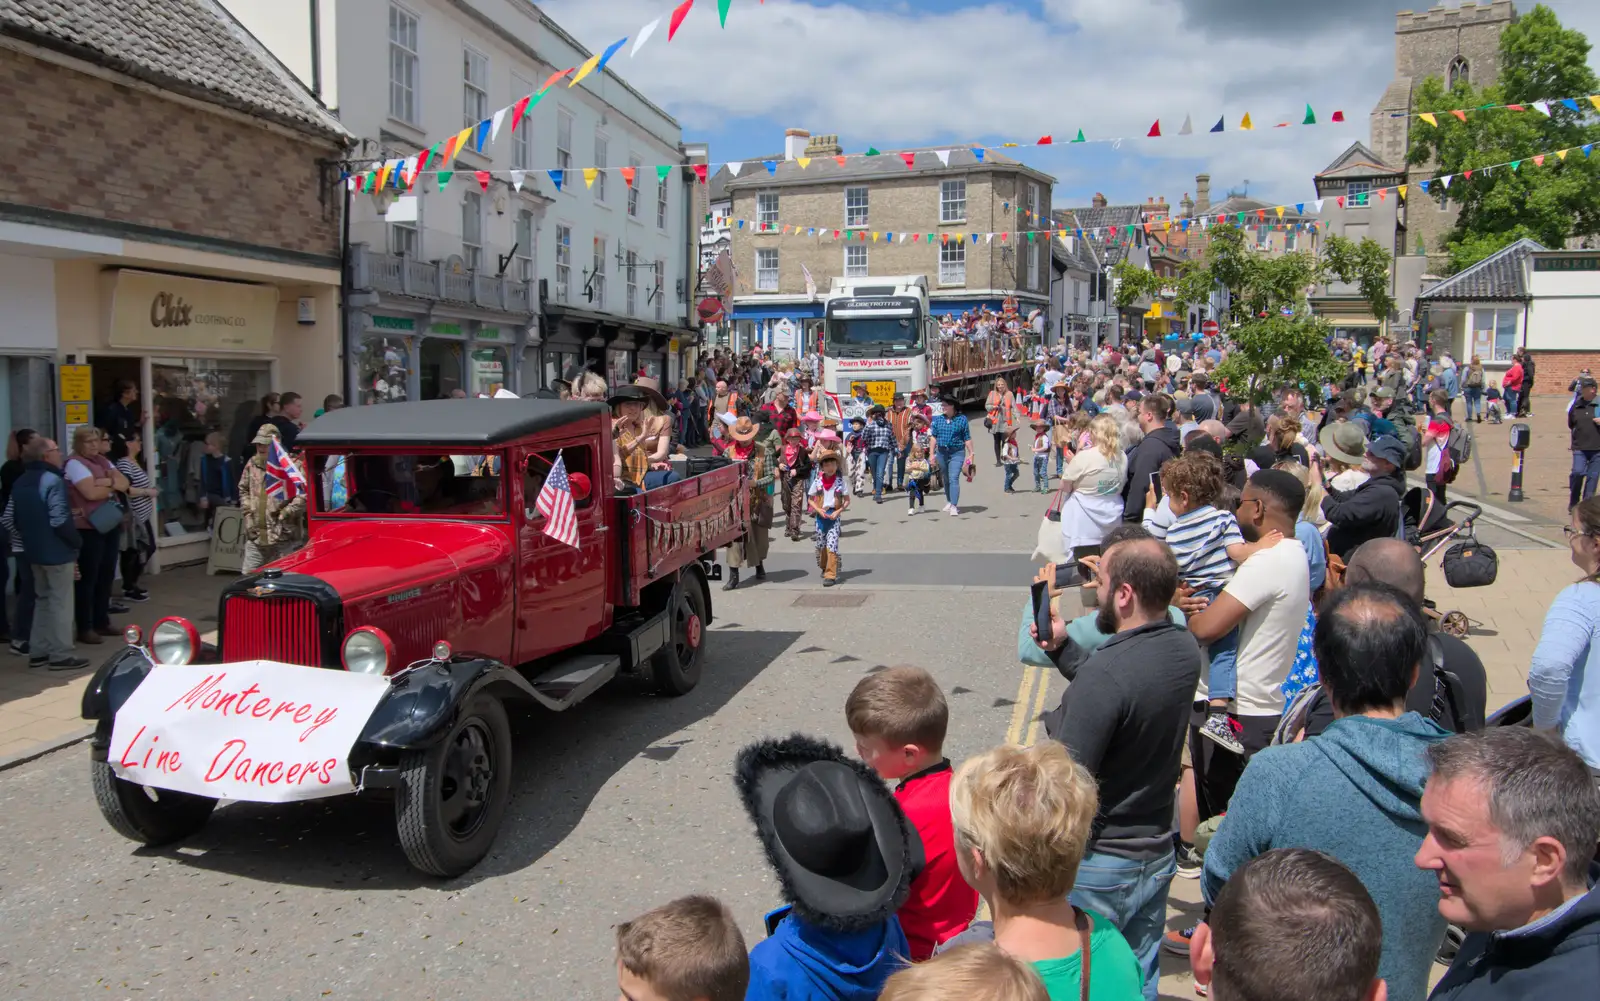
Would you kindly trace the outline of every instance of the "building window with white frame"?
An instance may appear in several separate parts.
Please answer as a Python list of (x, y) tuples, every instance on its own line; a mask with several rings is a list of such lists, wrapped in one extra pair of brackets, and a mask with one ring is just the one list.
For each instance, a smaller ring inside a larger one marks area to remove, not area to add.
[(1285, 232), (1284, 248), (1286, 252), (1295, 252), (1298, 248), (1298, 233), (1296, 229), (1292, 227)]
[(413, 259), (419, 257), (419, 232), (415, 223), (389, 223), (389, 247), (390, 253)]
[(665, 229), (667, 224), (668, 204), (669, 196), (668, 181), (661, 177), (658, 181), (657, 224), (659, 229)]
[(940, 195), (940, 223), (958, 223), (966, 221), (966, 181), (962, 178), (942, 180)]
[(868, 276), (868, 248), (863, 244), (852, 243), (846, 245), (844, 252), (844, 278), (863, 278)]
[(1256, 238), (1255, 245), (1258, 250), (1269, 250), (1271, 247), (1270, 227), (1266, 225), (1259, 225), (1256, 230)]
[(391, 118), (414, 125), (418, 122), (416, 102), (419, 64), (418, 17), (396, 4), (389, 7), (389, 55), (390, 61), (389, 114)]
[(596, 236), (593, 241), (593, 255), (591, 279), (592, 302), (596, 307), (601, 309), (605, 308), (606, 274), (605, 267), (607, 242), (604, 237)]
[(868, 187), (864, 186), (847, 186), (844, 193), (845, 203), (845, 227), (850, 228), (859, 228), (868, 226), (869, 210), (869, 204)]
[(517, 279), (523, 282), (533, 281), (535, 274), (535, 250), (533, 213), (526, 209), (520, 209), (517, 214), (515, 226), (515, 249), (514, 253)]
[[(526, 170), (531, 169), (533, 162), (532, 130), (529, 122), (525, 118), (513, 131), (511, 156), (511, 168)], [(513, 74), (511, 78), (513, 97), (519, 100), (533, 91), (533, 84)]]
[(757, 223), (762, 226), (776, 226), (779, 216), (779, 195), (775, 192), (766, 192), (757, 194)]
[(1040, 284), (1040, 257), (1039, 253), (1040, 247), (1038, 242), (1028, 244), (1027, 271), (1027, 288), (1034, 290), (1038, 289)]
[(637, 273), (639, 265), (636, 252), (630, 249), (626, 254), (625, 311), (630, 316), (636, 313), (638, 285), (637, 280)]
[(634, 175), (633, 183), (628, 185), (627, 196), (627, 214), (632, 218), (637, 218), (639, 211), (639, 171), (642, 165), (641, 159), (637, 156), (629, 156), (629, 166)]
[(659, 322), (664, 320), (664, 284), (665, 262), (658, 259), (655, 263), (653, 277), (655, 319)]
[(573, 162), (572, 151), (572, 138), (574, 119), (573, 113), (558, 108), (557, 117), (556, 142), (556, 168), (562, 170), (570, 170)]
[(481, 269), (482, 259), (483, 198), (479, 192), (469, 191), (464, 194), (462, 205), (462, 234), (463, 254), (468, 270), (475, 272)]
[(965, 265), (966, 261), (965, 244), (958, 240), (952, 240), (940, 246), (939, 257), (939, 285), (964, 285), (966, 281)]
[(1370, 193), (1374, 187), (1371, 181), (1349, 181), (1346, 187), (1346, 208), (1365, 207), (1369, 204)]
[(1036, 183), (1030, 183), (1029, 190), (1029, 211), (1032, 217), (1031, 222), (1038, 222), (1041, 215), (1041, 195), (1040, 186)]
[(569, 302), (571, 293), (572, 239), (571, 226), (558, 225), (555, 230), (555, 252), (556, 302)]
[(489, 72), (487, 56), (469, 47), (463, 47), (463, 81), (464, 127), (475, 127), (488, 116), (488, 82)]
[(596, 200), (603, 203), (606, 199), (607, 170), (609, 141), (606, 136), (597, 132), (595, 137), (594, 150), (594, 165), (597, 169), (594, 187)]
[(779, 251), (775, 249), (756, 249), (756, 290), (761, 291), (777, 291), (779, 287)]

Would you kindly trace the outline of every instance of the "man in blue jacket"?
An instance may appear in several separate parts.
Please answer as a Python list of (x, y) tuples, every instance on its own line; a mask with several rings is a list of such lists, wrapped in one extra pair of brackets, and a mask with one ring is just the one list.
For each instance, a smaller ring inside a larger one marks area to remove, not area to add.
[(1595, 996), (1600, 975), (1600, 891), (1594, 888), (1600, 869), (1591, 861), (1600, 832), (1600, 787), (1582, 759), (1556, 735), (1520, 727), (1499, 727), (1451, 738), (1428, 748), (1432, 771), (1421, 806), (1428, 832), (1414, 863), (1438, 881), (1439, 913), (1468, 933), (1450, 968), (1431, 994), (1433, 1001), (1493, 1001), (1530, 998), (1571, 999)]
[(74, 575), (81, 540), (72, 520), (66, 485), (60, 471), (61, 454), (57, 443), (43, 436), (35, 436), (24, 449), (25, 470), (12, 489), (14, 520), (34, 577), (36, 600), (29, 643), (29, 667), (47, 667), (51, 670), (77, 670), (88, 666), (89, 661), (75, 655), (73, 643)]
[(1419, 806), (1427, 773), (1426, 747), (1448, 737), (1447, 732), (1404, 706), (1426, 651), (1426, 625), (1420, 607), (1408, 596), (1387, 584), (1365, 583), (1341, 589), (1321, 608), (1313, 641), (1322, 680), (1337, 717), (1321, 736), (1297, 743), (1267, 747), (1253, 757), (1240, 778), (1226, 814), (1205, 854), (1202, 890), (1209, 906), (1234, 871), (1252, 858), (1276, 848), (1310, 848), (1331, 856), (1353, 871), (1372, 896), (1381, 917), (1383, 944), (1379, 972), (1393, 1001), (1422, 1001), (1427, 995), (1429, 970), (1446, 926), (1438, 911), (1437, 881), (1411, 861), (1427, 830)]

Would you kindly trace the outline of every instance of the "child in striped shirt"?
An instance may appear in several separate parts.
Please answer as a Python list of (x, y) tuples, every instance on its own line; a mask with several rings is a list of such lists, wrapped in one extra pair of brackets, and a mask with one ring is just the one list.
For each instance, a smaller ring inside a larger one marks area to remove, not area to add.
[[(1187, 451), (1163, 464), (1160, 475), (1163, 492), (1174, 518), (1167, 526), (1153, 516), (1155, 505), (1148, 503), (1143, 524), (1155, 537), (1164, 539), (1177, 561), (1181, 581), (1200, 597), (1214, 599), (1231, 580), (1237, 566), (1268, 543), (1266, 539), (1252, 544), (1245, 541), (1234, 513), (1219, 508), (1224, 484), (1221, 462), (1205, 451)], [(1208, 682), (1210, 700), (1208, 717), (1200, 733), (1237, 754), (1244, 753), (1238, 727), (1227, 715), (1228, 705), (1236, 693), (1239, 632), (1236, 628), (1207, 648), (1210, 664)]]

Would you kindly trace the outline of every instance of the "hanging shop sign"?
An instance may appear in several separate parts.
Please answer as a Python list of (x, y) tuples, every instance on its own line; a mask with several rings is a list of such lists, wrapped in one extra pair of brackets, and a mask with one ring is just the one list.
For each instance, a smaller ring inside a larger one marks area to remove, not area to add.
[(113, 272), (109, 346), (123, 348), (271, 351), (279, 294), (276, 286), (215, 281), (124, 269)]

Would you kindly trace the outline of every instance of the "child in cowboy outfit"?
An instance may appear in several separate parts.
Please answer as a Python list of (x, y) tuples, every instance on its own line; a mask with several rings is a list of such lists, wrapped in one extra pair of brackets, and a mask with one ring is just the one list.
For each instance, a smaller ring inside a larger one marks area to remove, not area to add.
[(850, 488), (840, 470), (839, 453), (830, 447), (824, 446), (817, 456), (817, 469), (812, 475), (807, 491), (810, 510), (815, 518), (815, 543), (819, 568), (823, 571), (823, 587), (831, 587), (837, 583), (840, 562), (839, 551), (841, 516), (850, 504)]

